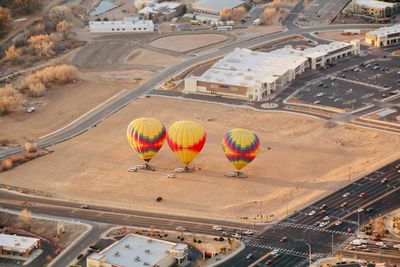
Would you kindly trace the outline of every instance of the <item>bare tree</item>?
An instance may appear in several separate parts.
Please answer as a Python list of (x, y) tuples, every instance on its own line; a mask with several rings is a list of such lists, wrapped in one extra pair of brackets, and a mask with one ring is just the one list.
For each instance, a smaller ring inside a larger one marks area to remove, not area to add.
[(64, 39), (68, 38), (68, 36), (71, 32), (71, 27), (72, 29), (71, 23), (65, 20), (59, 21), (56, 28), (57, 32), (62, 33)]
[(9, 27), (11, 22), (11, 13), (10, 9), (0, 6), (0, 35), (8, 30)]
[(23, 228), (28, 229), (30, 228), (30, 223), (32, 219), (32, 212), (25, 208), (23, 209), (22, 209), (20, 214), (19, 216), (19, 220), (23, 226)]
[(6, 51), (5, 49), (5, 54), (7, 59), (13, 61), (17, 60), (21, 54), (21, 50), (15, 47), (15, 45), (10, 46)]
[(246, 9), (243, 7), (238, 7), (234, 9), (233, 10), (231, 18), (232, 19), (236, 22), (238, 22), (244, 17), (246, 13)]
[(58, 23), (63, 20), (67, 21), (71, 21), (71, 20), (73, 16), (71, 9), (67, 6), (63, 5), (59, 6), (56, 6), (50, 9), (48, 13), (46, 14), (45, 18), (45, 22), (49, 29), (51, 30), (55, 30), (57, 26)]
[(8, 113), (13, 109), (17, 107), (22, 101), (22, 95), (14, 88), (10, 85), (6, 85), (5, 87), (0, 88), (0, 115)]
[(29, 45), (32, 47), (39, 56), (48, 56), (52, 54), (53, 52), (52, 48), (54, 44), (49, 35), (45, 34), (41, 34), (39, 35), (35, 35), (30, 37), (28, 40)]

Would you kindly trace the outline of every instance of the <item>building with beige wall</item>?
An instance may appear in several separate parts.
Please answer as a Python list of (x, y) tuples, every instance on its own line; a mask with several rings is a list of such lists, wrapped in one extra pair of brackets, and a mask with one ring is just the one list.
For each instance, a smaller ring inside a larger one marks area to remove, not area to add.
[(400, 12), (400, 3), (391, 3), (383, 1), (371, 0), (352, 0), (350, 6), (351, 11), (356, 14), (380, 20), (389, 18), (394, 15)]
[(383, 27), (373, 31), (368, 32), (365, 36), (365, 42), (371, 45), (378, 47), (384, 47), (388, 46), (399, 45), (400, 43), (400, 24), (395, 24), (395, 25), (387, 27)]
[(20, 259), (28, 258), (31, 253), (35, 250), (40, 248), (40, 239), (36, 238), (21, 236), (14, 235), (0, 234), (0, 257), (14, 258), (13, 257)]

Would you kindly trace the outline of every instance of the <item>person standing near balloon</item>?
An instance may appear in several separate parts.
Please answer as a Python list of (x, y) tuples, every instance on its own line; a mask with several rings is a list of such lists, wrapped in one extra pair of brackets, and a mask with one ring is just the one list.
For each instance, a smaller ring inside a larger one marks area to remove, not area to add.
[(202, 125), (196, 122), (188, 121), (178, 121), (171, 125), (168, 130), (167, 137), (167, 141), (170, 148), (181, 162), (185, 164), (184, 171), (189, 172), (194, 171), (194, 168), (189, 168), (188, 164), (189, 165), (202, 149), (205, 143), (206, 139), (206, 133)]
[(232, 173), (227, 173), (226, 176), (243, 177), (248, 177), (239, 171), (246, 166), (252, 161), (253, 161), (259, 152), (260, 148), (260, 143), (259, 139), (257, 135), (251, 131), (244, 129), (237, 128), (231, 130), (226, 133), (222, 141), (222, 148), (227, 158), (237, 170), (236, 172)]
[(139, 156), (145, 162), (143, 166), (136, 166), (143, 169), (154, 170), (154, 168), (150, 167), (148, 163), (156, 154), (160, 150), (164, 143), (166, 138), (166, 130), (164, 126), (161, 122), (156, 119), (152, 118), (139, 118), (130, 122), (127, 129), (127, 138), (129, 143), (134, 150)]

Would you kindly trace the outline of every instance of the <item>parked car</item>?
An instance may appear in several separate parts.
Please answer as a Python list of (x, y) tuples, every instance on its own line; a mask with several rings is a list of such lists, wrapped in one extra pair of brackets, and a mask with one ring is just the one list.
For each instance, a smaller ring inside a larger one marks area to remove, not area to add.
[(33, 106), (29, 107), (28, 107), (26, 111), (27, 113), (31, 113), (35, 111), (35, 107)]
[(175, 228), (177, 229), (175, 230), (180, 231), (185, 231), (185, 228), (181, 226), (179, 226)]
[(335, 222), (335, 225), (338, 226), (342, 224), (342, 222), (343, 221), (339, 220)]
[(321, 210), (326, 209), (327, 205), (328, 204), (324, 204), (322, 205), (321, 205), (319, 209)]
[(222, 231), (222, 227), (215, 225), (211, 228), (214, 230), (218, 231)]
[(348, 203), (347, 202), (343, 202), (340, 206), (340, 207), (344, 207), (347, 206)]
[(313, 210), (309, 212), (308, 215), (311, 216), (316, 214), (316, 212), (317, 211)]
[(282, 243), (287, 241), (287, 237), (285, 236), (281, 238), (280, 241), (281, 243), (282, 241)]
[(384, 183), (388, 183), (388, 178), (384, 178), (379, 182), (383, 184)]
[(344, 193), (342, 197), (345, 198), (349, 197), (350, 195), (349, 191), (348, 193), (347, 191), (345, 194)]
[(367, 196), (367, 193), (363, 192), (359, 194), (359, 197), (362, 198)]

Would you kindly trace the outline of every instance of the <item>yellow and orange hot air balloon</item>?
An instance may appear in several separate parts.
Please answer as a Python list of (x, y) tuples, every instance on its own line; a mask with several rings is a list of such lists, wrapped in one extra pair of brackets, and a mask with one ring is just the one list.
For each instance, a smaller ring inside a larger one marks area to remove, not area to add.
[(168, 130), (167, 139), (170, 149), (175, 153), (179, 160), (180, 160), (185, 164), (187, 169), (188, 164), (193, 160), (202, 149), (205, 143), (206, 139), (206, 133), (202, 125), (196, 122), (188, 121), (178, 121), (171, 125)]
[(164, 126), (161, 122), (156, 119), (152, 118), (139, 118), (130, 122), (127, 129), (127, 135), (128, 141), (132, 148), (136, 151), (140, 158), (144, 160), (147, 164), (155, 155), (161, 148), (165, 141), (166, 137), (166, 130)]
[(227, 132), (222, 141), (222, 147), (225, 154), (228, 159), (237, 170), (239, 171), (253, 160), (257, 155), (259, 151), (260, 143), (259, 139), (257, 135), (251, 131), (244, 129), (237, 128), (231, 130)]

